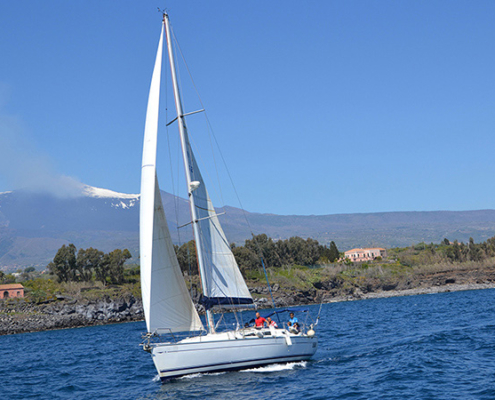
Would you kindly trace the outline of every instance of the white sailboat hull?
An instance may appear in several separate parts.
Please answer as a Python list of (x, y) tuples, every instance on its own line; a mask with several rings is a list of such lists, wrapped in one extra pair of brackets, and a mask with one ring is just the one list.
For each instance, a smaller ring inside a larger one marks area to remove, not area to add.
[(236, 370), (276, 363), (290, 362), (308, 360), (313, 356), (317, 348), (317, 338), (304, 335), (290, 335), (279, 329), (271, 335), (259, 337), (254, 334), (248, 336), (239, 331), (214, 334), (189, 338), (177, 343), (154, 344), (152, 350), (153, 360), (162, 381), (189, 374), (220, 371)]

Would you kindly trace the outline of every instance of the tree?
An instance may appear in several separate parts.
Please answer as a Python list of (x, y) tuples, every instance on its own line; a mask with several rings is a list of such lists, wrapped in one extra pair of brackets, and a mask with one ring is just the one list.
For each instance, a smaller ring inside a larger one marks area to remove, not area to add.
[(34, 272), (35, 270), (35, 268), (33, 267), (29, 267), (25, 268), (24, 272), (27, 273)]
[(8, 274), (4, 276), (3, 280), (5, 284), (15, 283), (16, 281), (16, 277), (12, 274)]
[(108, 257), (108, 255), (104, 254), (106, 255), (103, 255), (101, 260), (98, 265), (96, 265), (94, 269), (96, 280), (102, 282), (104, 286), (105, 285), (107, 284), (107, 277), (109, 277), (110, 273), (109, 274), (110, 268), (110, 261)]
[(330, 244), (329, 249), (329, 253), (328, 258), (330, 262), (333, 262), (339, 259), (339, 251), (334, 241), (331, 241)]
[[(93, 271), (95, 272), (100, 269), (104, 254), (103, 252), (91, 247), (85, 250), (83, 249), (79, 249), (76, 260), (76, 267), (79, 273), (79, 276), (82, 281), (88, 282), (92, 280), (93, 275)], [(106, 272), (102, 275), (104, 275), (106, 280)], [(97, 279), (100, 280), (98, 276)]]
[(261, 266), (261, 262), (260, 257), (263, 257), (264, 261), (266, 267), (281, 267), (281, 259), (278, 253), (278, 249), (272, 239), (265, 234), (261, 234), (259, 235), (253, 236), (253, 239), (245, 241), (245, 247), (253, 252), (257, 255), (258, 259), (258, 265)]
[(67, 246), (63, 245), (57, 252), (52, 262), (48, 264), (48, 268), (51, 274), (56, 275), (60, 282), (67, 282), (74, 279), (76, 276), (76, 248), (72, 243)]
[(479, 261), (483, 259), (483, 253), (479, 245), (474, 244), (474, 239), (470, 236), (469, 243), (469, 259), (473, 261)]
[(182, 272), (191, 275), (197, 275), (199, 271), (197, 260), (196, 246), (194, 240), (192, 240), (179, 247), (175, 246), (176, 250), (177, 258)]
[(115, 249), (115, 250), (103, 256), (103, 260), (102, 264), (107, 267), (108, 274), (111, 282), (115, 284), (120, 284), (124, 282), (124, 265), (127, 260), (132, 257), (128, 249), (124, 249), (123, 251), (119, 249)]
[(250, 270), (258, 267), (260, 263), (260, 259), (252, 250), (242, 246), (238, 247), (234, 247), (232, 250), (237, 263), (241, 271)]
[(295, 236), (290, 238), (282, 243), (280, 243), (280, 249), (283, 249), (283, 258), (284, 264), (293, 264), (293, 263), (306, 266), (315, 264), (320, 257), (321, 253), (319, 244), (316, 240), (309, 238), (305, 240), (300, 237)]

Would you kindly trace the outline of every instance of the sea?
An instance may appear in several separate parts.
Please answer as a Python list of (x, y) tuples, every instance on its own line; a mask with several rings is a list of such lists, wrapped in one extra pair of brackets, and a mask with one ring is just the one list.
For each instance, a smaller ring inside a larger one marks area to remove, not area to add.
[[(140, 348), (141, 335), (145, 330), (145, 322), (138, 322), (13, 335), (0, 337), (0, 396), (4, 399), (273, 399), (295, 400), (322, 399), (464, 399), (495, 399), (495, 289), (364, 300), (323, 305), (316, 330), (319, 340), (318, 350), (311, 361), (267, 366), (234, 372), (190, 375), (161, 384), (150, 356)], [(319, 306), (310, 306), (309, 311), (314, 317), (318, 314)], [(232, 315), (226, 315), (226, 321), (233, 320)]]

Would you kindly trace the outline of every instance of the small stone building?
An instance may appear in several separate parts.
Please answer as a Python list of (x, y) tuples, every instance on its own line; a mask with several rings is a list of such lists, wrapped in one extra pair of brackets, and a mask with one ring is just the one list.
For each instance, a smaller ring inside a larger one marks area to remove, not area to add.
[(4, 285), (0, 285), (0, 299), (17, 298), (23, 298), (24, 296), (24, 287), (20, 284), (2, 284)]

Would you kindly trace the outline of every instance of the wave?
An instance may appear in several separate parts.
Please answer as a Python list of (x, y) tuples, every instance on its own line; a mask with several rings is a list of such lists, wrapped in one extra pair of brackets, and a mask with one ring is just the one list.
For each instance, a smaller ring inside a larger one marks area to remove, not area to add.
[(242, 370), (239, 372), (275, 372), (294, 369), (296, 367), (298, 367), (305, 368), (307, 364), (307, 361), (300, 361), (302, 362), (297, 362), (281, 364), (274, 364), (260, 367)]
[(179, 380), (184, 379), (192, 379), (207, 375), (209, 376), (213, 376), (225, 374), (227, 372), (207, 372), (203, 373), (197, 373), (185, 375), (178, 378), (175, 378)]

